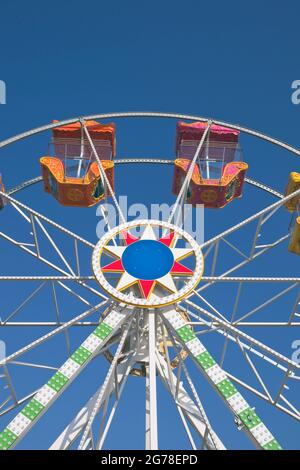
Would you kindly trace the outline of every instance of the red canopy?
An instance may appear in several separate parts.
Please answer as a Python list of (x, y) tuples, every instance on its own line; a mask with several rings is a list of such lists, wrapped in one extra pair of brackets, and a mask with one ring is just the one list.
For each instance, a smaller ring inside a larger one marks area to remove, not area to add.
[[(192, 140), (199, 141), (203, 135), (204, 132), (207, 127), (207, 122), (199, 122), (187, 123), (179, 121), (177, 122), (176, 141), (176, 153), (178, 150), (180, 144), (182, 140)], [(210, 129), (210, 135), (209, 137), (211, 141), (224, 142), (237, 143), (239, 136), (240, 132), (239, 131), (224, 127), (213, 124)]]
[[(115, 123), (102, 124), (98, 122), (93, 120), (84, 121), (87, 128), (92, 139), (95, 140), (103, 140), (110, 141), (112, 146), (112, 154), (115, 155)], [(53, 135), (54, 139), (81, 139), (81, 125), (80, 121), (75, 123), (62, 126), (53, 129)], [(53, 119), (53, 123), (60, 122)]]

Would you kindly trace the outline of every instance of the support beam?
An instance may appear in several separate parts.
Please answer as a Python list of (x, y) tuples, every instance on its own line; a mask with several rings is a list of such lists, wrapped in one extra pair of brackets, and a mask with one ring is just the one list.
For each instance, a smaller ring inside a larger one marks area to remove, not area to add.
[(149, 327), (148, 332), (148, 342), (149, 364), (146, 368), (146, 450), (158, 450), (158, 440), (157, 417), (157, 401), (156, 378), (156, 359), (155, 355), (156, 351), (156, 325), (155, 323), (156, 317), (154, 312), (148, 314), (148, 323)]
[(263, 350), (266, 354), (274, 356), (277, 360), (283, 363), (288, 366), (290, 366), (294, 369), (300, 370), (300, 365), (269, 347), (232, 325), (227, 321), (225, 321), (194, 303), (188, 300), (184, 299), (182, 302), (188, 305), (197, 311), (198, 311), (211, 320), (219, 324), (220, 328), (226, 331), (230, 332), (235, 336), (242, 338), (252, 344), (258, 347)]
[[(132, 322), (133, 317), (131, 314), (131, 317), (125, 326), (121, 336), (120, 342), (118, 346), (115, 354), (108, 371), (100, 391), (96, 398), (93, 409), (85, 427), (83, 434), (78, 447), (78, 450), (84, 450), (86, 446), (86, 442), (89, 435), (93, 433), (93, 429), (92, 428), (94, 420), (99, 411), (100, 407), (104, 402), (104, 414), (106, 414), (107, 406), (110, 393), (112, 386), (112, 382), (115, 376), (115, 371), (117, 367), (129, 330)], [(100, 427), (100, 433), (103, 431)]]
[(25, 346), (1, 360), (0, 361), (0, 366), (4, 364), (8, 363), (25, 353), (34, 348), (58, 334), (64, 331), (74, 324), (90, 315), (98, 310), (105, 305), (107, 305), (107, 301), (103, 301), (90, 309), (73, 318), (73, 319), (59, 326), (54, 330), (46, 334), (34, 341)]
[[(195, 403), (185, 389), (182, 381), (177, 382), (177, 378), (174, 372), (170, 370), (171, 378), (169, 375), (169, 369), (166, 360), (159, 354), (157, 357), (157, 370), (162, 382), (175, 401), (177, 405), (182, 411), (185, 417), (193, 427), (196, 433), (197, 433), (201, 440), (204, 440), (206, 447), (211, 450), (224, 450), (225, 446), (214, 431), (214, 439), (217, 443), (217, 447), (207, 433), (206, 435), (206, 427), (202, 417)], [(176, 384), (175, 392), (175, 396), (173, 395), (172, 386)]]
[(174, 333), (175, 336), (185, 349), (203, 374), (233, 414), (236, 420), (242, 425), (243, 429), (257, 448), (268, 450), (280, 450), (281, 446), (261, 420), (252, 407), (247, 402), (233, 384), (221, 367), (218, 365), (202, 343), (196, 336), (186, 320), (174, 309), (170, 309), (162, 314), (164, 320), (167, 328), (170, 333)]
[(132, 310), (128, 308), (124, 309), (119, 308), (111, 311), (105, 319), (99, 325), (86, 339), (82, 344), (38, 392), (23, 409), (17, 415), (0, 434), (0, 450), (6, 450), (14, 448), (19, 441), (28, 433), (31, 428), (41, 417), (93, 358), (99, 353), (101, 349), (116, 332), (128, 317)]

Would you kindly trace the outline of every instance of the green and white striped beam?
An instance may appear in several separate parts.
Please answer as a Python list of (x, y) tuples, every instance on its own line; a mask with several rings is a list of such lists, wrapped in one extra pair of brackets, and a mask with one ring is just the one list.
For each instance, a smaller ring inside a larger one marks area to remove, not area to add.
[(27, 433), (31, 428), (84, 368), (99, 352), (126, 319), (131, 310), (123, 308), (115, 308), (107, 316), (86, 339), (81, 345), (40, 390), (33, 397), (0, 434), (0, 450), (8, 450), (13, 448)]
[(264, 450), (282, 450), (280, 445), (255, 412), (239, 392), (223, 370), (217, 363), (201, 342), (196, 336), (192, 328), (182, 316), (174, 309), (164, 311), (163, 316), (180, 341), (196, 364), (224, 401), (232, 412), (239, 420), (243, 428), (257, 447)]

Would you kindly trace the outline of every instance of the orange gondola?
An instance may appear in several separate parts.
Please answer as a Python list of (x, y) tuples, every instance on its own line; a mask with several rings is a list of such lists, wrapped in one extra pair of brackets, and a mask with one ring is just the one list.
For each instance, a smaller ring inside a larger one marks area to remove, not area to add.
[[(97, 203), (109, 195), (104, 181), (93, 151), (89, 142), (86, 137), (82, 124), (78, 122), (73, 124), (58, 127), (53, 129), (53, 138), (51, 143), (54, 148), (54, 156), (44, 156), (40, 160), (45, 191), (51, 194), (63, 205), (69, 206), (88, 207)], [(114, 164), (113, 160), (116, 151), (115, 134), (115, 126), (113, 123), (103, 124), (91, 120), (84, 123), (88, 131), (100, 160), (105, 173), (112, 189), (114, 188)]]
[[(222, 208), (234, 199), (242, 196), (243, 185), (248, 165), (237, 157), (242, 153), (238, 143), (239, 131), (215, 125), (212, 125), (207, 139), (203, 146), (193, 171), (192, 177), (187, 192), (187, 201), (193, 205), (202, 204), (208, 208)], [(177, 126), (176, 141), (176, 156), (173, 183), (173, 193), (178, 194), (185, 178), (200, 141), (207, 127), (207, 123), (198, 122), (190, 123), (178, 122)]]

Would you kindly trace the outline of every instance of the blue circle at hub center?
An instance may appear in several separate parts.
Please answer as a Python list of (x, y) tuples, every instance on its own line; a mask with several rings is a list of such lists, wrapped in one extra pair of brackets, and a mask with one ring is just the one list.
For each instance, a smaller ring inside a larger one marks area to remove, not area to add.
[(125, 270), (131, 275), (142, 280), (155, 280), (169, 273), (174, 263), (174, 258), (171, 250), (161, 242), (153, 240), (141, 240), (133, 243), (126, 248), (122, 256), (122, 263)]

